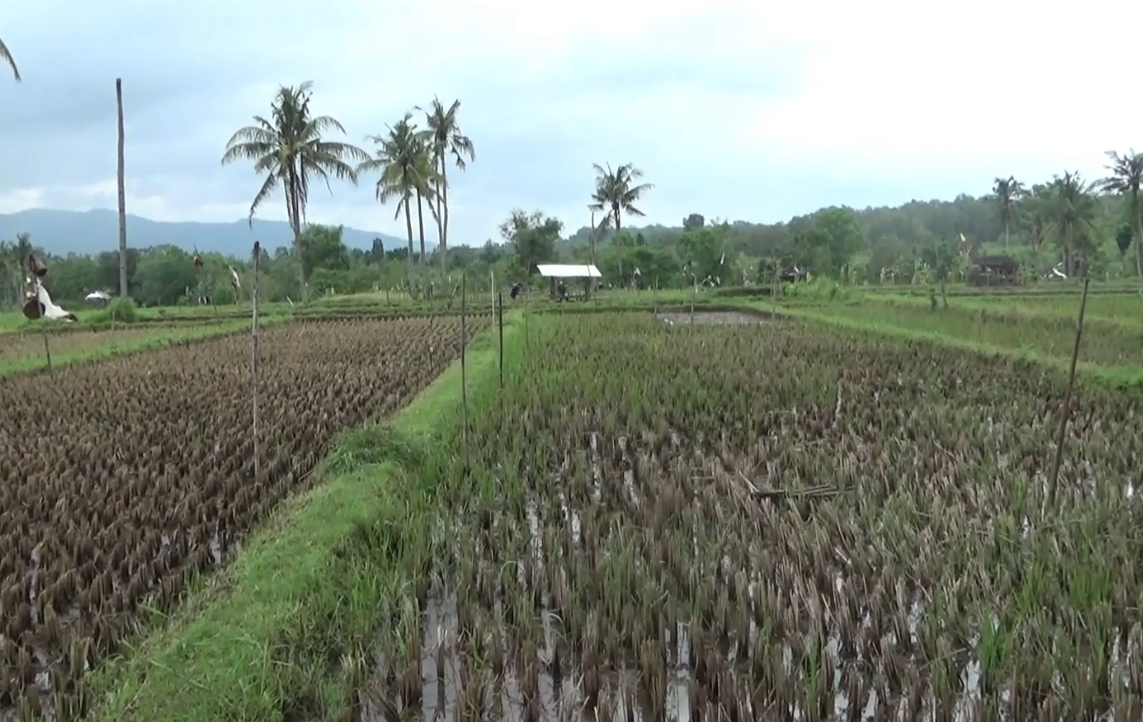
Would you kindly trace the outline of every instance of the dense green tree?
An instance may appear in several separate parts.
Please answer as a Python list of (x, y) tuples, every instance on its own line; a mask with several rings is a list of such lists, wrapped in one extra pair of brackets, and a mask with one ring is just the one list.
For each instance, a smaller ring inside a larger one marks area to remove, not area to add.
[(555, 257), (555, 245), (562, 231), (562, 222), (537, 210), (529, 214), (521, 209), (514, 209), (499, 228), (501, 236), (514, 248), (520, 266), (525, 274), (529, 276), (536, 272), (536, 266)]
[(1131, 247), (1134, 240), (1135, 230), (1130, 223), (1124, 223), (1118, 230), (1116, 234), (1116, 244), (1122, 257)]
[(1033, 251), (1038, 252), (1044, 247), (1047, 239), (1047, 229), (1052, 211), (1053, 197), (1050, 188), (1045, 184), (1036, 184), (1025, 197), (1022, 204), (1028, 225), (1028, 238)]
[(682, 226), (684, 231), (690, 231), (701, 228), (705, 225), (705, 219), (703, 215), (698, 213), (691, 213), (685, 218), (683, 220)]
[(299, 283), (303, 302), (308, 297), (301, 251), (301, 240), (311, 181), (320, 180), (328, 186), (331, 176), (357, 184), (357, 172), (351, 163), (367, 161), (369, 157), (366, 152), (350, 144), (326, 140), (323, 136), (333, 130), (345, 135), (345, 129), (337, 119), (330, 116), (314, 115), (311, 109), (312, 84), (307, 82), (295, 87), (281, 87), (272, 102), (270, 119), (254, 115), (254, 124), (238, 130), (228, 142), (222, 160), (223, 166), (238, 160), (253, 161), (256, 172), (266, 177), (251, 205), (249, 217), (252, 225), (254, 214), (272, 195), (279, 185), (284, 190), (289, 222), (293, 231)]
[(343, 226), (308, 225), (302, 235), (301, 241), (302, 263), (307, 281), (316, 269), (325, 269), (331, 271), (347, 271), (350, 266), (349, 252), (342, 240)]
[(187, 289), (195, 287), (199, 282), (191, 255), (182, 249), (171, 245), (165, 245), (141, 250), (134, 276), (138, 293), (157, 305), (174, 305), (187, 295)]
[(911, 246), (896, 235), (892, 234), (875, 239), (871, 245), (869, 260), (866, 266), (864, 276), (866, 280), (872, 283), (880, 282), (883, 272), (888, 273), (900, 260), (913, 258), (914, 246)]
[(1111, 162), (1105, 167), (1111, 174), (1107, 177), (1096, 182), (1100, 190), (1122, 196), (1127, 200), (1128, 213), (1133, 224), (1136, 242), (1135, 262), (1137, 275), (1143, 276), (1143, 204), (1140, 199), (1140, 190), (1143, 185), (1143, 153), (1136, 153), (1133, 149), (1122, 155), (1114, 151), (1109, 151), (1107, 155)]
[(653, 184), (636, 182), (643, 176), (643, 172), (629, 163), (621, 165), (614, 169), (608, 164), (606, 168), (597, 164), (593, 165), (596, 175), (596, 185), (589, 207), (594, 211), (607, 211), (611, 216), (616, 230), (622, 230), (622, 214), (641, 217), (646, 215), (635, 205), (645, 193), (654, 188)]
[(460, 130), (459, 119), (460, 99), (455, 100), (447, 109), (435, 96), (426, 115), (426, 120), (429, 146), (437, 175), (434, 180), (434, 197), (436, 201), (435, 217), (438, 225), (441, 275), (447, 276), (448, 226), (449, 217), (447, 168), (450, 155), (458, 170), (463, 172), (466, 168), (466, 161), (475, 161), (475, 144)]
[(720, 268), (722, 263), (723, 239), (715, 228), (702, 227), (690, 231), (684, 232), (678, 243), (678, 255), (689, 283), (692, 279), (695, 283), (701, 283), (708, 278), (720, 278)]
[(867, 246), (856, 213), (848, 207), (832, 207), (816, 212), (812, 218), (812, 223), (807, 233), (807, 240), (817, 259), (816, 272), (829, 274), (836, 277), (841, 268), (850, 262), (854, 256)]
[(28, 274), (28, 255), (34, 251), (29, 234), (19, 234), (14, 241), (0, 241), (0, 272), (3, 278), (4, 296), (7, 303), (14, 305), (21, 303), (26, 286), (25, 280)]

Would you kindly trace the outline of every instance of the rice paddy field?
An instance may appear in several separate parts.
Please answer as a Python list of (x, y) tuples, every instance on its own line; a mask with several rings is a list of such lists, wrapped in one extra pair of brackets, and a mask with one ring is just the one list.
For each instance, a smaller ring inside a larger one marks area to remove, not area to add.
[(1065, 378), (1045, 365), (796, 320), (749, 322), (673, 323), (644, 312), (533, 318), (519, 363), (509, 369), (502, 392), (474, 399), (468, 434), (457, 434), (429, 469), (438, 502), (429, 531), (396, 557), (416, 560), (415, 590), (382, 605), (381, 637), (347, 657), (360, 683), (350, 705), (360, 719), (539, 719), (917, 720), (1138, 719), (1143, 712), (1141, 573), (1143, 515), (1135, 493), (1143, 436), (1137, 395), (1083, 382), (1075, 395), (1055, 503), (1046, 509), (1046, 481)]
[[(284, 499), (307, 489), (335, 434), (402, 407), (460, 353), (460, 321), (456, 318), (282, 323), (263, 330), (260, 344), (260, 446), (251, 437), (250, 336), (230, 334), (166, 346), (161, 349), (31, 373), (8, 374), (0, 382), (0, 528), (0, 720), (85, 719), (93, 701), (84, 678), (155, 621), (172, 612), (189, 582), (232, 559), (249, 533)], [(466, 319), (470, 330), (486, 326), (489, 317)], [(255, 448), (262, 472), (255, 476)]]
[[(1056, 491), (1047, 489), (1079, 296), (960, 294), (941, 310), (903, 294), (817, 305), (702, 296), (618, 292), (587, 303), (554, 304), (539, 297), (508, 306), (502, 357), (489, 298), (468, 298), (465, 339), (483, 330), (458, 370), (461, 334), (456, 305), (346, 296), (271, 314), (263, 345), (264, 482), (253, 484), (247, 424), (250, 345), (241, 317), (175, 322), (157, 312), (144, 320), (164, 327), (50, 333), (61, 362), (52, 374), (15, 367), (42, 353), (42, 333), (0, 332), (0, 406), (28, 411), (0, 419), (0, 548), (0, 719), (355, 721), (461, 720), (1134, 720), (1143, 718), (1143, 514), (1136, 491), (1143, 442), (1138, 375), (1143, 333), (1126, 292), (1092, 295)], [(392, 417), (337, 443), (333, 438), (378, 417)]]
[[(994, 313), (1023, 317), (1039, 315), (1066, 317), (1075, 320), (1081, 290), (1069, 287), (1066, 292), (1060, 292), (1050, 295), (1001, 295), (949, 296), (949, 303), (955, 308), (978, 311), (983, 309)], [(1100, 293), (1089, 291), (1088, 306), (1085, 315), (1089, 318), (1138, 325), (1143, 324), (1143, 293), (1137, 292)], [(872, 300), (895, 305), (907, 304), (927, 308), (929, 303), (928, 298), (916, 295), (873, 293), (866, 297)]]
[[(1080, 296), (1079, 289), (1070, 287), (1051, 296), (1042, 294), (949, 294), (946, 307), (938, 297), (935, 309), (928, 296), (876, 292), (841, 302), (780, 309), (789, 316), (878, 333), (901, 339), (923, 339), (986, 353), (1021, 357), (1066, 370), (1074, 347)], [(1117, 385), (1137, 387), (1143, 385), (1143, 301), (1135, 292), (1110, 292), (1106, 289), (1088, 295), (1082, 344), (1078, 358), (1080, 372)]]
[[(946, 310), (931, 311), (928, 305), (909, 303), (866, 302), (852, 305), (834, 305), (818, 312), (829, 319), (874, 327), (879, 325), (915, 331), (919, 334), (939, 334), (986, 348), (1007, 348), (1046, 358), (1070, 358), (1075, 339), (1077, 302), (1070, 315), (1025, 313), (995, 306), (972, 308), (951, 307)], [(1108, 367), (1129, 367), (1138, 365), (1143, 356), (1143, 320), (1137, 324), (1086, 316), (1082, 359), (1088, 363)]]

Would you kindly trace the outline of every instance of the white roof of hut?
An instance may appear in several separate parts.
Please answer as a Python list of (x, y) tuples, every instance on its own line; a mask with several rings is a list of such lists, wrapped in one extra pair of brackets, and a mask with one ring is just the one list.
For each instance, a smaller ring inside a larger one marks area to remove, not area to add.
[(556, 264), (539, 264), (537, 267), (541, 275), (546, 278), (601, 278), (602, 274), (594, 264), (582, 265)]

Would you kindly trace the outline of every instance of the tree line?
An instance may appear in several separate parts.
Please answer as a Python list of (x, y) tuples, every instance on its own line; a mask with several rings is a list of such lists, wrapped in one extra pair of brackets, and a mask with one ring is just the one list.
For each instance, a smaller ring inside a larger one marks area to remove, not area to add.
[(450, 159), (461, 172), (475, 157), (474, 144), (459, 128), (459, 99), (446, 106), (436, 97), (424, 113), (425, 129), (418, 128), (411, 110), (382, 134), (367, 136), (375, 148), (372, 154), (352, 144), (328, 139), (330, 133), (346, 134), (344, 126), (335, 117), (317, 114), (311, 106), (313, 98), (311, 82), (295, 86), (281, 86), (270, 105), (270, 116), (255, 115), (253, 124), (239, 129), (226, 144), (222, 165), (246, 159), (264, 179), (250, 207), (250, 220), (280, 187), (284, 193), (288, 220), (294, 235), (294, 255), (301, 300), (306, 301), (309, 292), (303, 263), (302, 240), (311, 183), (317, 181), (328, 186), (331, 177), (357, 184), (361, 175), (376, 173), (375, 198), (383, 205), (395, 201), (395, 220), (404, 215), (408, 239), (407, 282), (410, 289), (414, 284), (414, 243), (412, 209), (415, 200), (421, 262), (427, 261), (424, 212), (426, 207), (437, 228), (439, 261), (442, 276), (448, 277), (448, 168)]
[(1139, 200), (1143, 179), (1143, 154), (1130, 150), (1125, 153), (1108, 152), (1104, 176), (1089, 181), (1073, 170), (1027, 187), (1012, 176), (996, 178), (990, 193), (978, 197), (962, 194), (951, 201), (911, 201), (896, 207), (865, 208), (829, 207), (779, 223), (717, 220), (710, 222), (700, 213), (690, 213), (677, 227), (659, 225), (600, 230), (597, 225), (581, 227), (553, 249), (553, 254), (585, 261), (597, 257), (596, 245), (603, 244), (598, 264), (605, 277), (630, 284), (632, 269), (653, 267), (655, 278), (675, 277), (671, 285), (685, 284), (685, 265), (696, 262), (696, 248), (713, 249), (697, 254), (720, 262), (697, 269), (700, 279), (710, 275), (723, 283), (766, 282), (775, 267), (798, 266), (816, 275), (857, 283), (899, 282), (939, 275), (966, 274), (976, 258), (988, 255), (1008, 255), (1021, 264), (1028, 276), (1038, 276), (1055, 266), (1071, 274), (1083, 269), (1098, 277), (1143, 276), (1143, 205)]
[[(1105, 176), (1090, 181), (1071, 170), (1029, 186), (1011, 176), (996, 178), (989, 194), (979, 197), (962, 194), (952, 201), (912, 201), (897, 207), (856, 209), (834, 206), (772, 225), (719, 219), (709, 223), (701, 213), (690, 213), (679, 226), (624, 227), (624, 219), (644, 216), (637, 204), (654, 187), (633, 164), (595, 165), (595, 183), (587, 199), (592, 223), (563, 239), (563, 223), (539, 210), (513, 209), (500, 227), (499, 244), (489, 239), (483, 248), (450, 250), (448, 242), (448, 168), (463, 171), (475, 158), (475, 146), (459, 127), (460, 100), (445, 104), (435, 97), (426, 110), (416, 105), (381, 134), (368, 136), (373, 152), (328, 137), (346, 132), (339, 120), (314, 111), (312, 84), (280, 87), (271, 102), (269, 116), (255, 115), (253, 124), (239, 129), (225, 146), (222, 164), (248, 160), (264, 179), (250, 206), (250, 219), (281, 188), (294, 238), (293, 249), (279, 249), (262, 259), (268, 297), (307, 299), (310, 291), (339, 293), (402, 286), (411, 290), (450, 285), (450, 254), (455, 268), (502, 278), (528, 278), (543, 261), (594, 262), (613, 285), (683, 286), (702, 281), (711, 285), (766, 282), (778, 267), (796, 266), (814, 274), (854, 282), (880, 282), (962, 271), (977, 257), (991, 253), (1010, 254), (1034, 276), (1056, 264), (1070, 274), (1081, 269), (1100, 276), (1143, 275), (1143, 154), (1109, 152)], [(338, 229), (305, 223), (311, 182), (328, 186), (333, 178), (353, 182), (374, 173), (376, 201), (394, 205), (396, 221), (404, 218), (408, 243), (405, 252), (384, 252), (378, 239), (371, 251), (345, 249)], [(230, 283), (220, 286), (214, 271), (158, 272), (188, 252), (168, 246), (149, 249), (120, 249), (130, 294), (145, 303), (198, 297), (187, 289), (208, 289), (214, 297), (225, 297)], [(105, 274), (110, 254), (54, 259), (60, 298), (116, 285)], [(0, 245), (0, 264), (6, 278), (14, 278), (13, 254), (32, 242), (24, 237)], [(250, 259), (227, 259), (212, 253), (203, 268), (247, 266)], [(21, 79), (12, 56), (0, 40), (0, 59)], [(426, 245), (426, 211), (438, 237), (435, 249)], [(398, 278), (393, 264), (403, 254), (404, 278)], [(423, 129), (414, 119), (414, 110), (423, 114)], [(162, 292), (157, 291), (160, 276), (169, 282)], [(427, 272), (430, 263), (439, 266), (439, 275)]]
[[(268, 301), (297, 301), (302, 298), (299, 271), (312, 295), (395, 292), (407, 289), (407, 249), (386, 250), (380, 238), (374, 239), (371, 249), (349, 248), (344, 244), (341, 227), (313, 224), (305, 226), (298, 241), (301, 251), (301, 263), (297, 264), (295, 247), (262, 248), (259, 263), (259, 298)], [(239, 258), (215, 252), (196, 253), (170, 244), (145, 248), (129, 247), (125, 253), (128, 297), (143, 306), (163, 306), (249, 302), (254, 257)], [(76, 307), (92, 291), (110, 292), (119, 285), (119, 252), (55, 255), (37, 246), (31, 237), (24, 233), (13, 240), (0, 240), (0, 302), (9, 307), (22, 303), (29, 252), (45, 260), (51, 269), (50, 289), (54, 298)], [(511, 248), (505, 245), (488, 244), (483, 248), (459, 247), (450, 251), (450, 260), (473, 277), (468, 283), (473, 290), (487, 288), (493, 274), (502, 279), (518, 264)], [(414, 263), (438, 264), (436, 250), (424, 257), (415, 252)], [(229, 279), (233, 267), (242, 284), (236, 293)], [(451, 292), (435, 277), (429, 280), (442, 293)], [(415, 289), (425, 293), (424, 284)], [(198, 256), (201, 266), (193, 261)]]

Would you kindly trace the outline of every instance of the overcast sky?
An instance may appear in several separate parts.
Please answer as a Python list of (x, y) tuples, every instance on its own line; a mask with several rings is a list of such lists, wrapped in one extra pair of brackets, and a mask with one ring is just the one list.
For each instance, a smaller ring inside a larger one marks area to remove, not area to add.
[[(167, 0), (2, 0), (0, 30), (25, 79), (19, 86), (0, 74), (0, 214), (36, 207), (68, 209), (115, 208), (116, 141), (114, 79), (123, 77), (126, 108), (128, 212), (157, 220), (229, 221), (244, 218), (260, 182), (247, 164), (221, 168), (219, 158), (231, 132), (267, 110), (278, 85), (314, 81), (314, 110), (339, 118), (359, 146), (417, 104), (461, 98), (461, 126), (476, 144), (477, 158), (465, 174), (452, 172), (451, 243), (481, 244), (513, 207), (538, 208), (561, 218), (570, 232), (587, 223), (594, 162), (635, 163), (656, 186), (642, 205), (650, 223), (678, 224), (689, 211), (712, 217), (772, 222), (832, 204), (877, 205), (987, 191), (996, 175), (1036, 181), (1067, 169), (1099, 174), (1105, 149), (1143, 148), (1143, 95), (1125, 90), (1143, 81), (1143, 62), (1128, 37), (1143, 19), (1143, 3), (1097, 0), (1066, 7), (1025, 0), (932, 3), (898, 0), (809, 0), (799, 3), (715, 0), (659, 3), (601, 0), (547, 3), (525, 0), (416, 2), (217, 0), (178, 3)], [(374, 177), (355, 188), (344, 183), (312, 193), (309, 219), (404, 236), (403, 224), (373, 200)], [(280, 194), (259, 217), (286, 218)]]

